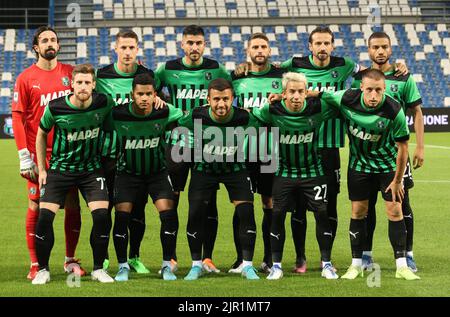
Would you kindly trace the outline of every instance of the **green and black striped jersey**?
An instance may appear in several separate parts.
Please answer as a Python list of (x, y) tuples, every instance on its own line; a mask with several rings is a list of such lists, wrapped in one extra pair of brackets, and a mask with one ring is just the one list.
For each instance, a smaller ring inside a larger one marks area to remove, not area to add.
[[(237, 77), (234, 71), (231, 74), (232, 82), (235, 94), (237, 98), (237, 106), (246, 109), (259, 108), (264, 106), (268, 101), (268, 97), (271, 93), (282, 94), (282, 77), (286, 70), (269, 64), (268, 69), (261, 72), (250, 72), (246, 75)], [(250, 148), (249, 157), (256, 157), (256, 155), (264, 162), (268, 162), (271, 154), (271, 147), (267, 145), (272, 144), (272, 135), (269, 130), (268, 133), (259, 134), (258, 141), (255, 145)]]
[(164, 142), (166, 129), (169, 124), (178, 120), (183, 114), (181, 110), (177, 109), (171, 105), (167, 105), (159, 109), (153, 109), (149, 115), (145, 116), (136, 115), (132, 108), (132, 102), (120, 105), (114, 108), (112, 113), (114, 129), (117, 134), (117, 138), (119, 142), (119, 150), (118, 171), (124, 171), (130, 174), (137, 175), (149, 175), (160, 172), (166, 168), (164, 152)]
[[(131, 102), (132, 100), (131, 92), (132, 88), (132, 83), (136, 75), (148, 73), (154, 78), (154, 72), (151, 70), (139, 64), (135, 64), (135, 70), (130, 73), (125, 73), (119, 70), (116, 63), (114, 63), (97, 70), (96, 75), (96, 91), (111, 96), (117, 105)], [(117, 147), (117, 141), (114, 134), (112, 133), (105, 133), (102, 137), (101, 155), (104, 157), (114, 158), (116, 155), (115, 151)]]
[(353, 169), (360, 172), (371, 173), (386, 173), (396, 170), (396, 164), (397, 150), (395, 142), (405, 141), (409, 139), (409, 131), (404, 113), (400, 104), (396, 100), (385, 94), (380, 105), (375, 108), (370, 108), (365, 105), (363, 99), (363, 92), (359, 89), (350, 89), (332, 93), (323, 93), (321, 98), (331, 105), (338, 107), (344, 120), (350, 142), (350, 147), (349, 168)]
[(108, 96), (104, 94), (93, 93), (92, 98), (92, 103), (87, 109), (80, 109), (74, 106), (69, 99), (72, 94), (51, 101), (46, 108), (40, 122), (40, 128), (48, 133), (54, 126), (54, 137), (51, 157), (50, 162), (50, 169), (65, 172), (81, 172), (92, 171), (100, 167), (99, 151), (100, 139), (103, 130), (112, 131), (112, 126), (110, 114), (115, 102)]
[(231, 107), (232, 112), (229, 118), (226, 122), (217, 122), (212, 116), (211, 109), (208, 105), (203, 107), (196, 107), (178, 121), (179, 127), (183, 127), (192, 133), (193, 139), (194, 164), (193, 169), (197, 171), (209, 173), (219, 174), (242, 171), (246, 169), (245, 162), (245, 149), (248, 138), (247, 129), (255, 129), (255, 136), (260, 125), (259, 121), (251, 114), (243, 109)]
[(287, 109), (284, 101), (277, 102), (272, 105), (265, 105), (262, 109), (254, 108), (252, 112), (255, 117), (271, 126), (279, 129), (279, 147), (278, 151), (279, 159), (278, 168), (276, 174), (278, 176), (293, 178), (308, 178), (322, 176), (324, 175), (320, 158), (317, 153), (319, 129), (323, 121), (331, 118), (337, 116), (338, 110), (334, 109), (318, 98), (306, 98), (302, 110), (298, 112), (292, 112)]
[(272, 93), (281, 94), (282, 90), (282, 77), (286, 70), (282, 68), (278, 68), (270, 64), (267, 70), (260, 72), (249, 72), (245, 77), (245, 75), (237, 77), (234, 71), (231, 73), (231, 77), (235, 95), (238, 99), (237, 106), (246, 109), (255, 107), (260, 108), (268, 102), (268, 96)]
[[(394, 76), (395, 70), (390, 70), (384, 73), (386, 77), (385, 81), (386, 87), (386, 94), (390, 96), (399, 102), (402, 106), (403, 110), (405, 114), (408, 109), (422, 104), (421, 96), (413, 77), (411, 74), (402, 75), (398, 77)], [(363, 74), (367, 70), (363, 70), (354, 75), (354, 80), (352, 83), (352, 88), (360, 88), (361, 83)]]
[[(345, 89), (346, 80), (352, 75), (359, 71), (359, 64), (357, 64), (350, 59), (341, 57), (331, 56), (329, 64), (324, 67), (320, 67), (314, 64), (312, 55), (302, 57), (293, 57), (280, 65), (286, 68), (290, 71), (304, 73), (308, 82), (308, 90), (327, 91), (331, 92)], [(344, 147), (345, 143), (345, 134), (343, 124), (339, 118), (324, 121), (320, 130), (319, 143), (319, 147), (324, 148), (331, 148)]]
[(117, 63), (114, 63), (97, 70), (96, 73), (96, 92), (107, 94), (113, 98), (117, 105), (131, 102), (132, 100), (131, 92), (132, 88), (132, 83), (136, 75), (148, 73), (154, 78), (154, 72), (151, 70), (139, 64), (135, 64), (135, 70), (130, 73), (125, 73), (120, 71), (117, 66)]
[(190, 66), (185, 63), (183, 57), (163, 63), (159, 66), (155, 72), (155, 77), (158, 91), (167, 86), (170, 96), (171, 104), (183, 111), (190, 111), (191, 109), (205, 104), (207, 96), (207, 89), (210, 82), (215, 79), (220, 78), (231, 80), (231, 78), (225, 67), (213, 59), (203, 58), (202, 64), (198, 66)]

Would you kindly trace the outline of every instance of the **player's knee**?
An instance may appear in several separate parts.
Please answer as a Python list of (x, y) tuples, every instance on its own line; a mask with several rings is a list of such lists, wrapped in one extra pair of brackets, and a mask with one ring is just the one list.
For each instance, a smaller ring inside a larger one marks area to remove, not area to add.
[(28, 202), (28, 208), (33, 211), (36, 212), (40, 211), (39, 210), (39, 203), (40, 202), (29, 199)]

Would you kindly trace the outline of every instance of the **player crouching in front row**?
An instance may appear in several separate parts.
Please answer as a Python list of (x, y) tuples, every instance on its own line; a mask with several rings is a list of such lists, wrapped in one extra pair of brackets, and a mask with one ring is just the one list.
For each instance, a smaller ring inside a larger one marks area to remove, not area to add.
[[(40, 269), (31, 284), (45, 284), (50, 281), (49, 262), (50, 254), (54, 243), (53, 222), (57, 211), (64, 203), (64, 199), (69, 189), (75, 186), (79, 188), (85, 199), (92, 214), (93, 224), (90, 241), (93, 252), (94, 262), (94, 268), (91, 279), (106, 283), (115, 281), (101, 268), (106, 255), (109, 235), (108, 228), (108, 194), (98, 154), (99, 140), (102, 129), (111, 130), (110, 114), (114, 101), (105, 95), (92, 92), (95, 87), (95, 74), (94, 69), (89, 63), (74, 67), (72, 79), (73, 94), (53, 100), (48, 105), (41, 120), (36, 140), (37, 157), (38, 161), (40, 197), (39, 207), (40, 211), (35, 233), (36, 252)], [(48, 170), (46, 164), (46, 157), (47, 135), (54, 126), (54, 139), (51, 158)]]

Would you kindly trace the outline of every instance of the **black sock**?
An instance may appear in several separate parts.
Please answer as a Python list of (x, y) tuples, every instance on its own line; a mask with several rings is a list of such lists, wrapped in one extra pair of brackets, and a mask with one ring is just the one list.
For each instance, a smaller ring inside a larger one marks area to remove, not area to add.
[(352, 258), (362, 258), (363, 246), (364, 242), (366, 238), (366, 218), (362, 219), (350, 219), (350, 225), (349, 232), (352, 254)]
[(127, 251), (129, 235), (128, 232), (128, 225), (130, 217), (130, 213), (121, 211), (115, 211), (115, 219), (113, 231), (113, 240), (116, 253), (118, 261), (118, 263), (127, 263)]
[(270, 236), (271, 240), (272, 262), (281, 262), (283, 254), (283, 250), (285, 241), (285, 225), (286, 211), (280, 211), (274, 210), (272, 217), (272, 222)]
[(389, 221), (389, 226), (388, 230), (389, 232), (389, 237), (394, 253), (395, 259), (407, 256), (406, 255), (406, 227), (403, 219), (399, 221)]
[(333, 242), (333, 234), (332, 230), (327, 211), (325, 208), (324, 210), (320, 210), (315, 212), (314, 214), (316, 222), (316, 238), (319, 244), (321, 255), (321, 259), (323, 262), (327, 262), (331, 261), (331, 253)]
[(253, 258), (256, 239), (256, 225), (254, 215), (254, 208), (253, 203), (242, 203), (235, 207), (235, 211), (238, 215), (239, 219), (239, 233), (240, 241), (242, 249), (243, 260), (248, 261), (252, 261)]
[(212, 195), (209, 201), (208, 205), (208, 209), (207, 218), (205, 223), (206, 227), (204, 233), (205, 233), (203, 247), (203, 259), (207, 258), (211, 259), (217, 235), (218, 227), (218, 223), (217, 196), (216, 190)]
[(264, 208), (263, 211), (262, 231), (264, 247), (264, 254), (263, 261), (271, 266), (272, 261), (271, 256), (271, 245), (270, 234), (271, 224), (272, 220), (273, 208)]
[(292, 212), (291, 219), (291, 226), (293, 239), (296, 252), (296, 264), (302, 264), (305, 259), (306, 261), (305, 251), (305, 247), (307, 224), (306, 211), (305, 207), (297, 206), (295, 212)]
[(402, 202), (402, 210), (405, 224), (407, 233), (406, 238), (406, 251), (412, 251), (413, 249), (413, 241), (414, 227), (414, 223), (413, 212), (410, 204), (409, 195), (409, 191), (405, 189), (405, 193), (404, 198)]
[(372, 251), (374, 233), (376, 226), (376, 205), (378, 194), (378, 190), (372, 190), (372, 191), (369, 198), (368, 207), (368, 213), (366, 218), (367, 228), (367, 235), (365, 243), (363, 247), (364, 251)]
[(338, 225), (337, 204), (337, 196), (338, 194), (335, 188), (335, 186), (331, 186), (333, 187), (333, 191), (328, 193), (327, 214), (328, 220), (332, 234), (331, 244), (333, 244), (335, 239)]
[(237, 255), (236, 260), (238, 262), (242, 262), (242, 248), (240, 243), (239, 230), (239, 217), (236, 212), (234, 212), (233, 217), (233, 237)]
[(106, 257), (107, 250), (108, 246), (109, 237), (108, 224), (108, 218), (109, 214), (107, 208), (93, 210), (91, 213), (93, 220), (93, 224), (90, 239), (90, 243), (92, 248), (94, 261), (94, 270), (101, 269), (103, 266), (103, 262)]
[(45, 269), (49, 270), (49, 262), (50, 254), (54, 244), (54, 239), (53, 222), (56, 214), (47, 209), (41, 208), (39, 212), (39, 216), (38, 221), (36, 225), (35, 238), (35, 245), (36, 253), (39, 265), (39, 269)]
[(175, 253), (177, 237), (179, 223), (178, 222), (178, 217), (176, 209), (168, 209), (170, 210), (161, 211), (159, 214), (161, 222), (160, 237), (163, 253), (163, 261), (170, 261)]
[(204, 200), (189, 200), (189, 212), (186, 231), (191, 257), (193, 261), (199, 261), (202, 259), (201, 254), (202, 253), (203, 237), (204, 236), (203, 231), (205, 227), (206, 209), (208, 205)]
[[(178, 206), (180, 197), (179, 193), (174, 195), (174, 201), (175, 205), (174, 206), (174, 210), (178, 211)], [(175, 248), (173, 256), (172, 254), (172, 259), (177, 260), (176, 247)], [(179, 225), (178, 216), (178, 212), (177, 215), (177, 225), (178, 223), (177, 230), (177, 234), (178, 232)]]
[(134, 205), (130, 215), (129, 228), (130, 243), (129, 258), (135, 258), (140, 256), (140, 246), (143, 239), (146, 227), (145, 218), (145, 208), (147, 201), (147, 197), (148, 195), (145, 189), (140, 188)]

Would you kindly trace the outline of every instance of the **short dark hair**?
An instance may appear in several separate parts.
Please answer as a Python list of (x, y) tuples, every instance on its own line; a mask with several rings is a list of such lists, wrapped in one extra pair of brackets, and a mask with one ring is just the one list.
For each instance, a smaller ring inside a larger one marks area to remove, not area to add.
[(95, 67), (94, 69), (93, 65), (89, 64), (85, 63), (87, 64), (81, 64), (77, 65), (73, 68), (72, 75), (72, 79), (74, 79), (77, 74), (91, 74), (94, 82), (95, 80)]
[(362, 80), (364, 80), (364, 78), (368, 78), (376, 80), (380, 80), (383, 79), (383, 81), (386, 77), (383, 72), (377, 69), (374, 69), (370, 68), (372, 69), (367, 69), (364, 71), (363, 72), (362, 76)]
[(234, 92), (233, 87), (231, 83), (231, 82), (223, 78), (218, 78), (211, 81), (208, 86), (208, 96), (213, 88), (214, 90), (223, 91), (227, 89), (231, 89), (234, 95)]
[(205, 34), (203, 28), (197, 25), (190, 25), (186, 27), (185, 27), (183, 31), (183, 36), (190, 35), (200, 35), (205, 36)]
[(138, 36), (134, 31), (130, 30), (122, 30), (116, 34), (116, 40), (117, 42), (119, 38), (132, 38), (136, 40), (136, 42), (139, 42)]
[(269, 40), (267, 36), (265, 35), (267, 34), (261, 33), (255, 33), (251, 34), (247, 45), (249, 46), (251, 41), (255, 39), (260, 39), (264, 40), (269, 43)]
[(384, 32), (375, 32), (371, 34), (368, 40), (368, 44), (370, 47), (370, 41), (373, 39), (379, 39), (383, 38), (388, 39), (389, 43), (391, 43), (391, 39), (390, 39), (389, 35)]
[(137, 84), (138, 85), (150, 85), (155, 89), (156, 87), (154, 86), (156, 86), (154, 78), (152, 77), (150, 73), (143, 73), (135, 76), (132, 83), (132, 89), (134, 90)]
[(39, 56), (38, 52), (34, 50), (34, 46), (39, 44), (39, 38), (40, 34), (46, 31), (50, 31), (54, 33), (55, 34), (57, 39), (57, 43), (59, 43), (59, 38), (57, 33), (52, 27), (48, 26), (41, 26), (35, 31), (32, 44), (33, 45), (33, 49), (35, 52), (37, 58), (39, 58)]
[(317, 26), (309, 35), (309, 40), (308, 38), (309, 43), (313, 44), (312, 36), (316, 33), (327, 33), (331, 35), (331, 42), (334, 43), (334, 35), (330, 28), (327, 26)]

